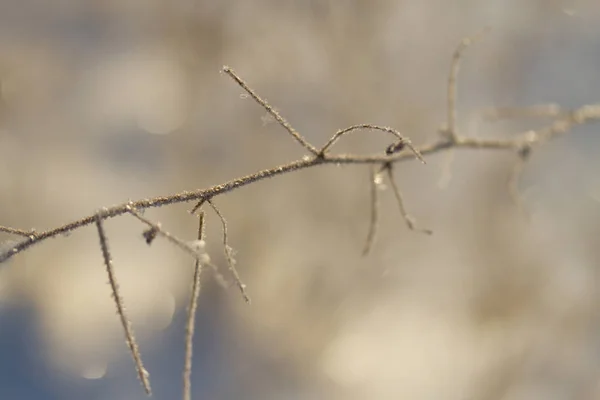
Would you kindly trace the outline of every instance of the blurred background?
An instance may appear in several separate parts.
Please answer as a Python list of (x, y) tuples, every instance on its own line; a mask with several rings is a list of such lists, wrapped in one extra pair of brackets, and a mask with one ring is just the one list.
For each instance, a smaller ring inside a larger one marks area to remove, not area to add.
[[(600, 7), (595, 0), (402, 0), (265, 0), (249, 1), (177, 0), (0, 1), (0, 225), (44, 230), (124, 201), (202, 188), (304, 156), (303, 150), (220, 70), (223, 64), (230, 65), (317, 147), (338, 129), (361, 122), (393, 126), (419, 144), (435, 140), (446, 118), (446, 81), (453, 51), (462, 38), (491, 27), (484, 41), (467, 50), (459, 79), (459, 128), (465, 135), (504, 138), (549, 122), (539, 119), (489, 124), (477, 117), (483, 108), (553, 103), (569, 108), (600, 101)], [(519, 185), (526, 217), (510, 199), (506, 184), (516, 158), (514, 154), (466, 150), (430, 155), (426, 167), (416, 162), (403, 163), (396, 173), (407, 206), (420, 225), (435, 231), (430, 237), (407, 231), (389, 189), (381, 192), (382, 222), (371, 256), (361, 257), (369, 220), (369, 172), (366, 166), (324, 166), (252, 185), (215, 200), (228, 220), (239, 271), (254, 302), (248, 307), (234, 287), (225, 291), (205, 272), (196, 329), (193, 387), (194, 399), (427, 399), (461, 400), (600, 399), (600, 289), (598, 282), (600, 223), (600, 189), (597, 127), (584, 126), (534, 152)], [(50, 240), (0, 265), (0, 399), (143, 399), (109, 292), (95, 227), (88, 227), (66, 237)], [(118, 280), (158, 399), (181, 398), (185, 311), (194, 265), (188, 256), (161, 239), (147, 247), (138, 220), (126, 216), (106, 222)], [(146, 211), (146, 215), (182, 238), (194, 239), (197, 221), (187, 213), (191, 204)], [(361, 153), (383, 150), (390, 140), (383, 135), (363, 132), (338, 143), (335, 151)], [(207, 243), (214, 261), (225, 269), (219, 221), (209, 212)], [(18, 238), (2, 235), (3, 245)]]

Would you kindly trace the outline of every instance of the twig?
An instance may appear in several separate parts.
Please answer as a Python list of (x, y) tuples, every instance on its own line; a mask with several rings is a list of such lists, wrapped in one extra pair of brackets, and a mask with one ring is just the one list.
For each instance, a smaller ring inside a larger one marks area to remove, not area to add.
[(149, 377), (149, 373), (145, 370), (131, 324), (129, 319), (126, 315), (124, 304), (121, 296), (119, 292), (119, 288), (112, 264), (112, 260), (108, 246), (108, 240), (103, 225), (103, 212), (95, 214), (95, 221), (97, 228), (103, 257), (111, 288), (113, 298), (115, 302), (122, 326), (126, 337), (126, 341), (129, 348), (141, 383), (144, 389), (149, 396), (152, 394)]
[(200, 241), (205, 240), (205, 226), (206, 228), (205, 218), (206, 216), (204, 211), (200, 211), (200, 213), (198, 213), (199, 226), (198, 235), (198, 240)]
[[(457, 80), (460, 67), (460, 61), (465, 50), (473, 43), (481, 39), (488, 29), (485, 29), (476, 36), (463, 38), (455, 50), (453, 54), (448, 80), (447, 89), (447, 119), (446, 126), (441, 129), (441, 133), (452, 143), (458, 139), (457, 124)], [(443, 188), (448, 184), (451, 178), (451, 170), (454, 159), (454, 151), (450, 149), (446, 158), (440, 179), (438, 182), (438, 187)]]
[[(358, 164), (372, 164), (397, 163), (412, 159), (413, 155), (405, 152), (391, 155), (371, 154), (364, 155), (354, 154), (338, 154), (299, 160), (267, 169), (220, 184), (208, 188), (129, 202), (107, 208), (106, 212), (102, 215), (103, 219), (113, 218), (129, 212), (128, 207), (132, 206), (139, 210), (211, 198), (230, 192), (253, 183), (277, 176), (321, 165)], [(453, 149), (480, 149), (518, 151), (525, 144), (529, 144), (532, 148), (567, 132), (571, 126), (600, 120), (599, 103), (580, 108), (570, 114), (577, 116), (567, 124), (563, 123), (550, 126), (538, 131), (528, 131), (511, 138), (496, 139), (474, 138), (459, 136), (453, 143), (446, 140), (438, 140), (422, 146), (417, 149), (420, 154), (425, 156)], [(55, 228), (37, 233), (33, 239), (20, 242), (0, 254), (0, 262), (4, 262), (32, 246), (48, 239), (69, 233), (94, 222), (96, 216), (90, 215)]]
[(457, 79), (460, 66), (460, 61), (465, 50), (474, 43), (482, 39), (482, 38), (489, 30), (487, 28), (475, 36), (463, 38), (455, 50), (453, 54), (450, 72), (448, 77), (447, 94), (447, 125), (443, 131), (447, 138), (454, 142), (458, 134), (456, 128), (457, 118), (457, 109), (456, 105), (457, 95)]
[(188, 212), (191, 214), (195, 214), (197, 210), (201, 209), (201, 208), (206, 201), (206, 200), (207, 199), (203, 198)]
[[(228, 289), (230, 285), (220, 272), (218, 267), (210, 261), (210, 257), (206, 257), (203, 261), (204, 265), (208, 266), (211, 270), (218, 285), (225, 289)], [(206, 200), (202, 198), (190, 211), (191, 214), (195, 214), (206, 202)], [(206, 216), (203, 210), (199, 212), (198, 217), (204, 219)], [(206, 238), (205, 232), (202, 232), (202, 237)], [(206, 227), (206, 223), (203, 222), (203, 227)]]
[(428, 229), (418, 228), (413, 217), (409, 215), (404, 204), (401, 192), (397, 184), (396, 184), (393, 172), (393, 164), (386, 164), (385, 168), (388, 174), (389, 181), (392, 188), (399, 207), (400, 212), (402, 216), (406, 223), (407, 227), (411, 230), (429, 235), (431, 235), (432, 231)]
[(402, 136), (398, 130), (388, 127), (370, 124), (361, 124), (355, 125), (337, 131), (322, 148), (319, 152), (319, 155), (322, 156), (344, 135), (357, 130), (361, 130), (365, 129), (370, 130), (377, 130), (393, 134), (398, 140), (396, 143), (389, 146), (385, 154), (390, 155), (396, 153), (401, 150), (404, 146), (408, 147), (422, 163), (426, 163), (419, 151), (414, 147), (409, 139)]
[(235, 282), (247, 303), (251, 303), (251, 300), (246, 291), (246, 285), (242, 282), (240, 277), (235, 266), (236, 261), (233, 257), (232, 251), (233, 251), (228, 242), (228, 232), (227, 223), (224, 217), (218, 208), (211, 199), (208, 199), (207, 202), (212, 208), (220, 219), (222, 225), (223, 239), (223, 243), (225, 256), (228, 264), (229, 269), (233, 277)]
[(287, 120), (261, 97), (240, 77), (228, 66), (223, 66), (222, 71), (232, 78), (241, 87), (259, 104), (282, 126), (287, 130), (290, 135), (306, 149), (315, 155), (318, 155), (318, 150), (293, 128)]
[(31, 239), (33, 237), (38, 233), (34, 230), (27, 231), (10, 227), (0, 226), (0, 232), (16, 235)]
[(142, 215), (136, 208), (133, 203), (130, 202), (126, 207), (128, 213), (129, 213), (138, 219), (142, 222), (150, 227), (155, 234), (159, 234), (178, 247), (184, 251), (191, 255), (197, 260), (204, 261), (205, 254), (201, 253), (198, 248), (189, 244), (175, 236), (169, 232), (163, 229), (160, 224), (153, 222)]
[(370, 219), (369, 228), (362, 254), (365, 256), (369, 254), (375, 239), (377, 231), (379, 216), (379, 200), (377, 184), (376, 180), (379, 173), (375, 166), (371, 166), (369, 175), (370, 179)]
[[(202, 266), (199, 260), (197, 258), (195, 261), (193, 281), (188, 307), (188, 312), (186, 324), (185, 349), (185, 355), (183, 377), (183, 400), (191, 400), (191, 378), (193, 354), (193, 340), (195, 328), (196, 315), (199, 293), (200, 295), (201, 283), (200, 279), (202, 270)], [(197, 240), (202, 242), (204, 238), (204, 212), (199, 213), (199, 222)]]
[(486, 120), (492, 122), (498, 121), (504, 119), (540, 118), (563, 118), (568, 115), (556, 104), (541, 104), (527, 107), (502, 107), (486, 109), (482, 111), (480, 115)]
[(508, 182), (508, 188), (509, 194), (517, 207), (519, 212), (523, 215), (525, 215), (525, 211), (522, 199), (519, 193), (518, 187), (526, 162), (528, 161), (531, 154), (531, 147), (526, 146), (517, 153), (518, 157), (512, 170)]

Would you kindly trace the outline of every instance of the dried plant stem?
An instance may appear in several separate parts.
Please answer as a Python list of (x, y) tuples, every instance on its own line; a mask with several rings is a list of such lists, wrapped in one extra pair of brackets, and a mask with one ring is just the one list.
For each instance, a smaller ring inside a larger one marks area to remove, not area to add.
[(307, 150), (316, 155), (318, 154), (318, 150), (293, 128), (286, 119), (281, 116), (277, 110), (267, 103), (267, 101), (260, 96), (238, 75), (228, 66), (223, 66), (222, 71), (236, 81), (240, 87), (241, 87), (259, 104), (282, 126), (287, 130), (289, 134)]
[(505, 119), (541, 118), (563, 118), (567, 116), (563, 110), (556, 104), (540, 104), (531, 106), (519, 108), (515, 107), (501, 107), (486, 109), (482, 111), (480, 115), (487, 121), (493, 122)]
[[(129, 208), (133, 207), (139, 210), (211, 198), (221, 195), (262, 180), (304, 169), (322, 165), (357, 164), (379, 164), (403, 162), (411, 159), (414, 155), (407, 153), (399, 153), (391, 155), (373, 154), (368, 155), (346, 154), (328, 155), (294, 161), (290, 163), (259, 171), (253, 174), (234, 179), (227, 182), (204, 189), (193, 191), (187, 191), (175, 194), (130, 202), (108, 208), (102, 216), (103, 219), (113, 218), (129, 212)], [(600, 103), (583, 107), (570, 113), (570, 117), (565, 120), (557, 121), (550, 126), (537, 131), (528, 131), (511, 138), (497, 139), (474, 138), (458, 136), (453, 143), (446, 140), (438, 140), (417, 148), (418, 152), (424, 156), (445, 151), (452, 148), (461, 149), (480, 149), (518, 151), (525, 145), (536, 146), (556, 137), (567, 133), (572, 126), (592, 121), (600, 121)], [(46, 231), (37, 232), (35, 236), (19, 242), (4, 252), (0, 254), (0, 262), (5, 261), (36, 244), (51, 238), (66, 234), (95, 222), (95, 215), (91, 215)]]
[(175, 236), (169, 232), (163, 229), (160, 224), (153, 222), (140, 214), (132, 204), (131, 202), (127, 211), (132, 215), (151, 228), (156, 234), (160, 234), (162, 236), (170, 242), (189, 254), (193, 256), (195, 259), (199, 260), (202, 256), (198, 249)]
[(509, 178), (508, 183), (508, 188), (509, 194), (517, 207), (519, 212), (523, 215), (526, 215), (525, 210), (518, 188), (519, 184), (525, 165), (531, 154), (531, 150), (529, 147), (525, 147), (520, 151), (518, 152), (518, 156), (517, 160), (514, 165)]
[(370, 219), (369, 228), (362, 254), (365, 256), (369, 254), (371, 250), (376, 237), (377, 230), (379, 218), (379, 200), (377, 184), (378, 169), (372, 166), (369, 173), (370, 179)]
[(37, 234), (35, 230), (26, 231), (24, 230), (9, 227), (1, 226), (0, 227), (0, 232), (2, 232), (15, 235), (20, 236), (27, 238), (35, 237), (36, 233)]
[[(399, 148), (405, 146), (409, 148), (421, 162), (425, 164), (425, 161), (419, 151), (414, 147), (409, 139), (402, 136), (398, 130), (388, 127), (370, 124), (361, 124), (355, 125), (337, 131), (322, 148), (318, 153), (322, 156), (343, 136), (351, 132), (358, 130), (376, 130), (393, 134), (398, 140), (397, 144), (394, 145)], [(389, 154), (396, 153), (396, 151), (393, 151)]]
[(394, 195), (397, 201), (401, 215), (405, 221), (408, 228), (415, 231), (430, 235), (432, 231), (428, 229), (419, 228), (416, 226), (414, 218), (407, 212), (402, 196), (401, 192), (397, 184), (396, 184), (393, 172), (393, 164), (386, 164), (385, 168), (387, 172), (389, 180), (390, 186), (392, 187)]
[(460, 66), (460, 61), (465, 50), (474, 43), (480, 40), (488, 30), (487, 28), (475, 36), (463, 38), (455, 50), (453, 54), (450, 71), (448, 78), (447, 93), (447, 110), (448, 114), (447, 119), (447, 125), (444, 132), (450, 140), (455, 140), (457, 135), (457, 109), (456, 105), (457, 101), (457, 79)]
[(129, 319), (126, 315), (124, 304), (119, 291), (119, 288), (112, 264), (112, 260), (108, 246), (108, 240), (103, 225), (103, 213), (99, 213), (95, 215), (95, 222), (97, 227), (100, 243), (102, 253), (112, 292), (112, 296), (115, 302), (117, 310), (126, 338), (126, 342), (129, 348), (141, 383), (144, 389), (149, 396), (152, 394), (149, 377), (149, 373), (145, 370), (131, 324)]
[(201, 209), (201, 208), (204, 204), (206, 201), (207, 200), (203, 198), (188, 212), (191, 214), (195, 214), (197, 210)]
[(226, 288), (229, 286), (225, 279), (218, 270), (218, 267), (210, 261), (210, 257), (207, 254), (199, 252), (198, 248), (177, 237), (164, 229), (159, 223), (155, 223), (141, 215), (133, 206), (128, 212), (145, 224), (148, 225), (154, 234), (159, 234), (178, 247), (196, 259), (201, 261), (206, 266), (210, 267), (216, 281), (221, 287)]
[[(201, 285), (200, 279), (202, 270), (202, 266), (199, 260), (195, 259), (194, 272), (191, 292), (188, 307), (188, 313), (186, 323), (185, 350), (185, 354), (183, 376), (183, 400), (191, 400), (191, 378), (193, 354), (193, 341), (195, 329), (196, 314)], [(199, 213), (199, 220), (198, 233), (197, 237), (200, 242), (204, 237), (204, 212)]]
[[(224, 277), (219, 271), (218, 267), (214, 264), (208, 258), (203, 260), (203, 265), (210, 267), (214, 276), (215, 280), (222, 288), (226, 289), (230, 287), (230, 285)], [(195, 214), (206, 202), (205, 200), (202, 200), (196, 204), (190, 212), (191, 214)], [(199, 212), (197, 216), (202, 219), (202, 226), (205, 227), (206, 225), (205, 220), (206, 216), (203, 210)], [(204, 230), (202, 233), (203, 240), (207, 240), (205, 238), (206, 236)]]
[(207, 202), (215, 212), (219, 218), (222, 224), (223, 240), (224, 251), (228, 266), (236, 284), (238, 287), (244, 299), (247, 303), (251, 303), (251, 300), (247, 293), (246, 289), (246, 285), (242, 282), (238, 272), (235, 266), (236, 262), (232, 255), (233, 249), (229, 246), (227, 222), (223, 215), (218, 208), (211, 199), (208, 199)]

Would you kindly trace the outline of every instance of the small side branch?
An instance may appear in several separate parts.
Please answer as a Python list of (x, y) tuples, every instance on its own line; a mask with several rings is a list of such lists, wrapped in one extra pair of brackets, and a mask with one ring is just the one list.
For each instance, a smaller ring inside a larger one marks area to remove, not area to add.
[(490, 122), (494, 122), (502, 120), (511, 119), (538, 118), (562, 118), (566, 117), (568, 113), (563, 110), (556, 104), (541, 104), (525, 107), (500, 107), (485, 109), (480, 114), (482, 118)]
[(129, 348), (141, 383), (146, 393), (150, 396), (152, 394), (149, 377), (149, 374), (144, 367), (138, 345), (129, 319), (126, 315), (124, 304), (121, 296), (119, 292), (119, 286), (114, 271), (111, 257), (108, 245), (108, 240), (103, 225), (103, 215), (99, 212), (95, 217), (95, 222), (97, 227), (100, 244), (101, 249), (112, 292), (112, 296), (115, 302), (117, 310), (126, 338), (126, 342)]
[(21, 236), (27, 238), (35, 238), (37, 232), (34, 230), (27, 231), (15, 228), (10, 227), (0, 226), (0, 232), (8, 233), (9, 234)]
[(235, 266), (236, 262), (233, 256), (233, 249), (229, 246), (228, 233), (227, 223), (224, 217), (218, 208), (211, 199), (208, 199), (207, 202), (218, 216), (220, 220), (222, 225), (223, 239), (223, 243), (225, 256), (228, 264), (229, 269), (244, 299), (247, 303), (251, 303), (251, 300), (247, 293), (246, 289), (246, 285), (242, 282), (238, 272)]
[(375, 241), (379, 219), (379, 208), (378, 183), (377, 181), (379, 173), (378, 169), (372, 166), (369, 173), (370, 179), (370, 219), (369, 228), (362, 254), (365, 256), (369, 254)]
[(398, 186), (395, 181), (392, 164), (386, 164), (385, 168), (387, 172), (390, 184), (392, 188), (399, 207), (400, 212), (402, 216), (406, 223), (407, 227), (411, 230), (429, 235), (433, 233), (431, 230), (417, 227), (415, 219), (407, 212), (402, 196), (401, 192)]
[(447, 125), (443, 131), (446, 137), (452, 141), (455, 141), (457, 137), (457, 109), (456, 105), (457, 99), (457, 79), (460, 67), (460, 62), (465, 50), (474, 43), (481, 40), (484, 35), (490, 30), (486, 29), (474, 36), (463, 38), (455, 50), (453, 54), (450, 72), (448, 77), (447, 94)]
[(206, 201), (203, 197), (189, 212), (190, 214), (194, 214), (203, 206)]
[(508, 192), (518, 209), (521, 214), (525, 214), (525, 209), (523, 203), (522, 198), (519, 191), (519, 183), (525, 166), (531, 155), (532, 150), (529, 146), (525, 146), (517, 152), (518, 157), (514, 166), (511, 172), (508, 182)]
[[(192, 288), (190, 295), (186, 325), (185, 348), (185, 355), (183, 375), (183, 400), (191, 400), (191, 378), (193, 354), (193, 342), (198, 301), (201, 287), (201, 279), (202, 265), (198, 259), (195, 260)], [(204, 235), (204, 219), (205, 215), (203, 211), (199, 215), (199, 222), (197, 238), (200, 243), (203, 243)]]
[(147, 241), (149, 236), (155, 236), (159, 234), (173, 244), (194, 257), (197, 260), (204, 256), (196, 246), (193, 246), (180, 239), (162, 228), (160, 224), (153, 222), (145, 217), (134, 207), (130, 204), (128, 207), (128, 212), (142, 222), (150, 227), (150, 230), (145, 232), (144, 235)]
[(223, 66), (222, 71), (234, 80), (241, 87), (260, 105), (283, 127), (285, 128), (292, 137), (306, 149), (314, 155), (318, 155), (318, 150), (311, 144), (298, 132), (294, 129), (288, 121), (264, 99), (257, 94), (251, 87), (228, 66)]
[(398, 140), (393, 144), (387, 147), (386, 152), (387, 155), (391, 155), (396, 153), (403, 149), (405, 146), (409, 148), (418, 159), (424, 164), (426, 163), (420, 151), (413, 146), (409, 138), (403, 137), (400, 132), (390, 127), (381, 126), (372, 124), (361, 124), (355, 125), (337, 131), (322, 148), (319, 152), (320, 157), (324, 157), (327, 151), (338, 141), (345, 135), (357, 130), (376, 130), (393, 134)]
[[(113, 218), (128, 213), (130, 205), (139, 210), (193, 201), (199, 201), (228, 193), (259, 181), (305, 169), (323, 165), (356, 164), (369, 164), (398, 163), (413, 159), (412, 154), (403, 153), (389, 155), (375, 154), (337, 154), (298, 160), (243, 176), (208, 188), (183, 192), (125, 203), (108, 208), (103, 219)], [(561, 135), (568, 133), (573, 126), (600, 120), (600, 104), (590, 104), (570, 112), (571, 117), (566, 121), (558, 121), (548, 127), (535, 131), (530, 131), (519, 134), (511, 138), (500, 138), (490, 139), (459, 136), (454, 143), (444, 139), (437, 140), (419, 147), (418, 152), (424, 156), (454, 149), (478, 149), (512, 151), (518, 150), (526, 143), (533, 147), (538, 146)], [(28, 240), (23, 240), (0, 252), (0, 263), (4, 262), (35, 245), (49, 239), (69, 234), (83, 227), (94, 223), (96, 217), (92, 214), (48, 230), (37, 232), (35, 236), (30, 236)]]

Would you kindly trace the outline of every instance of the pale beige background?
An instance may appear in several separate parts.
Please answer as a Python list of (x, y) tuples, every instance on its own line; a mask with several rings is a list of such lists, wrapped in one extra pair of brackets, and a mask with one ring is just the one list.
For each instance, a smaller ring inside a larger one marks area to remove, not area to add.
[[(490, 125), (476, 122), (476, 112), (487, 107), (555, 102), (572, 108), (599, 99), (598, 61), (600, 9), (593, 1), (445, 1), (315, 1), (28, 1), (0, 4), (0, 80), (2, 88), (0, 147), (0, 224), (43, 230), (126, 200), (201, 188), (303, 156), (302, 149), (231, 81), (218, 70), (229, 64), (286, 116), (295, 127), (317, 146), (337, 129), (361, 122), (394, 126), (418, 144), (435, 140), (438, 127), (445, 122), (445, 86), (452, 52), (461, 38), (491, 26), (491, 34), (467, 53), (460, 76), (459, 125), (463, 133), (485, 137), (508, 136), (541, 122)], [(596, 127), (580, 129), (534, 154), (520, 185), (530, 220), (523, 220), (510, 200), (505, 185), (514, 159), (513, 155), (466, 151), (455, 152), (449, 182), (442, 175), (449, 155), (430, 156), (428, 166), (406, 162), (396, 173), (412, 215), (436, 234), (426, 237), (406, 231), (389, 191), (382, 192), (382, 225), (372, 256), (360, 257), (368, 223), (368, 168), (355, 166), (319, 168), (263, 182), (216, 200), (228, 219), (239, 268), (254, 301), (246, 307), (234, 287), (223, 295), (207, 274), (201, 304), (215, 312), (210, 321), (229, 333), (217, 360), (200, 355), (196, 362), (202, 372), (218, 362), (229, 372), (204, 392), (200, 379), (194, 389), (222, 399), (593, 399), (600, 395), (599, 319), (597, 274), (599, 197)], [(80, 377), (107, 380), (93, 398), (142, 398), (112, 304), (94, 229), (88, 227), (66, 238), (50, 240), (0, 268), (0, 310), (26, 305), (33, 313), (50, 381), (57, 381), (63, 398), (79, 398), (82, 392), (69, 392), (69, 378), (81, 389)], [(162, 347), (183, 345), (165, 341), (163, 332), (183, 333), (183, 312), (192, 271), (190, 259), (164, 241), (147, 248), (138, 221), (125, 217), (107, 223), (117, 272), (143, 354), (155, 354)], [(178, 397), (181, 349), (176, 356), (152, 358), (148, 366), (157, 389)], [(195, 223), (182, 205), (146, 212), (179, 236), (193, 238)], [(389, 142), (377, 135), (364, 133), (339, 144), (337, 151), (369, 152), (381, 150)], [(208, 243), (214, 259), (223, 267), (217, 219), (210, 219)], [(111, 367), (128, 373), (126, 380), (111, 374)]]

